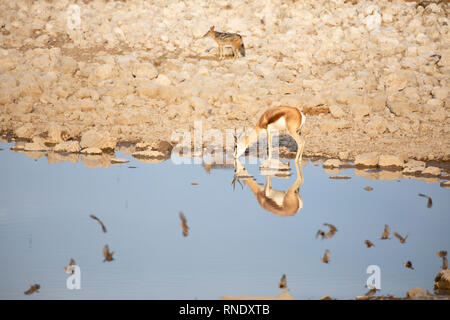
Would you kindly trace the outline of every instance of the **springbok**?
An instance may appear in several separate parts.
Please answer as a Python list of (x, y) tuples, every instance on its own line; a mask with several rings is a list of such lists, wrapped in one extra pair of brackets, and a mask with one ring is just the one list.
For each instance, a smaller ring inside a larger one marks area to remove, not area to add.
[(267, 134), (268, 154), (269, 161), (272, 159), (272, 149), (271, 130), (277, 130), (281, 131), (287, 130), (288, 132), (297, 143), (297, 151), (295, 161), (294, 163), (301, 162), (305, 143), (304, 139), (299, 133), (305, 122), (306, 118), (304, 114), (295, 107), (285, 106), (281, 106), (269, 109), (262, 114), (259, 120), (249, 135), (237, 143), (234, 156), (237, 160), (246, 150), (250, 144), (257, 140), (261, 131), (265, 129)]

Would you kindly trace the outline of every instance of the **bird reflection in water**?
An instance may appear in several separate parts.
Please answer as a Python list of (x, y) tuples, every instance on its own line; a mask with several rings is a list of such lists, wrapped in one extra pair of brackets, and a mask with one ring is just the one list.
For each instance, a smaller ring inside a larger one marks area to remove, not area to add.
[(235, 160), (235, 175), (232, 184), (234, 185), (236, 181), (240, 182), (241, 181), (250, 188), (255, 197), (262, 208), (273, 213), (283, 216), (291, 216), (296, 214), (299, 210), (303, 208), (303, 201), (300, 195), (299, 190), (303, 182), (302, 167), (295, 161), (296, 172), (297, 176), (295, 182), (285, 191), (272, 189), (271, 181), (272, 177), (271, 175), (266, 175), (266, 184), (263, 186), (258, 184), (254, 178), (247, 172), (245, 168), (239, 160)]

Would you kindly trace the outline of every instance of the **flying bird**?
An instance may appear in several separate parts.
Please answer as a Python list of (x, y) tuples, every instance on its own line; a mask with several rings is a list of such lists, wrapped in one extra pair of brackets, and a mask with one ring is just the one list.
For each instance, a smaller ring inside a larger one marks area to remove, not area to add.
[(39, 284), (33, 284), (35, 285), (30, 285), (30, 288), (26, 291), (23, 293), (26, 295), (30, 295), (36, 292), (39, 292), (40, 286)]
[(76, 265), (75, 260), (72, 258), (69, 263), (69, 266), (68, 267), (64, 267), (64, 270), (69, 274), (73, 274), (74, 272), (74, 267), (72, 266)]
[(377, 291), (379, 291), (379, 289), (377, 289), (377, 288), (373, 286), (369, 286), (369, 287), (367, 285), (365, 286), (369, 288), (369, 291), (365, 294), (365, 296), (370, 297), (374, 295)]
[(334, 235), (337, 231), (337, 229), (334, 225), (326, 223), (323, 224), (329, 228), (329, 230), (326, 234), (324, 230), (319, 229), (316, 234), (316, 238), (320, 236), (322, 237), (322, 241), (324, 239), (328, 239), (334, 236)]
[(93, 215), (90, 215), (91, 218), (95, 220), (99, 223), (101, 227), (103, 232), (106, 233), (107, 231), (106, 227), (104, 225), (100, 219)]
[(437, 252), (437, 255), (440, 257), (446, 257), (447, 255), (447, 251), (442, 251), (444, 250)]
[(385, 240), (386, 239), (391, 239), (389, 238), (390, 232), (390, 228), (386, 223), (384, 230), (383, 234), (382, 232), (381, 235), (381, 239)]
[(287, 289), (287, 285), (286, 276), (284, 273), (278, 285), (280, 289), (284, 290)]
[(330, 255), (330, 251), (327, 249), (325, 252), (324, 256), (320, 259), (323, 263), (327, 263), (327, 264), (329, 263)]
[(420, 193), (418, 195), (422, 197), (424, 197), (428, 200), (427, 204), (427, 208), (431, 208), (432, 206), (432, 198), (424, 194)]
[(399, 233), (395, 232), (394, 231), (394, 236), (399, 239), (400, 243), (403, 243), (401, 244), (405, 243), (406, 239), (407, 239), (409, 234), (408, 234), (403, 238)]
[(369, 240), (365, 240), (365, 244), (367, 248), (369, 248), (375, 245)]
[(186, 218), (182, 212), (181, 211), (179, 215), (182, 223), (181, 224), (183, 230), (182, 233), (185, 238), (186, 236), (187, 238), (188, 234), (189, 227), (188, 227)]
[(329, 227), (329, 232), (324, 236), (328, 239), (334, 236), (334, 234), (338, 231), (336, 227), (334, 225), (326, 223), (324, 223), (325, 226)]
[(443, 270), (449, 269), (448, 268), (447, 251), (441, 251), (437, 252), (437, 255), (443, 259), (443, 263), (441, 267), (442, 271)]
[(109, 246), (107, 245), (105, 245), (103, 249), (103, 254), (104, 258), (103, 262), (108, 261), (112, 261), (114, 260), (113, 256), (115, 252), (114, 251), (110, 252), (109, 250)]
[(404, 267), (414, 270), (414, 266), (413, 268), (412, 263), (411, 261), (408, 261), (402, 265), (406, 266)]
[(319, 236), (323, 237), (321, 238), (324, 239), (326, 234), (325, 233), (324, 231), (319, 229), (316, 234), (316, 240)]

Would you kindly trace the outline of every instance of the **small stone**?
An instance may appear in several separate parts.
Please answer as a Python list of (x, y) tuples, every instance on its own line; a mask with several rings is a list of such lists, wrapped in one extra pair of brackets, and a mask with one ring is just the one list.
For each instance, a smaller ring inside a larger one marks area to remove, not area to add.
[(330, 176), (329, 179), (338, 180), (348, 180), (352, 178), (348, 176), (347, 176)]
[(338, 159), (328, 159), (323, 163), (323, 167), (326, 168), (337, 168), (341, 166), (342, 164), (340, 160)]
[(114, 164), (121, 164), (129, 162), (129, 160), (121, 158), (113, 158), (112, 160), (111, 158), (111, 163)]
[(134, 156), (132, 157), (141, 158), (165, 158), (167, 157), (165, 153), (159, 151), (149, 150), (145, 150), (143, 151), (139, 151), (132, 154)]

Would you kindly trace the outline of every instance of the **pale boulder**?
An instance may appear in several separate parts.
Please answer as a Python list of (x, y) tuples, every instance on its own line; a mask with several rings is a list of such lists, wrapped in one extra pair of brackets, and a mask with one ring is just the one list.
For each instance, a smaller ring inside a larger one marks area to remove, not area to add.
[(93, 147), (101, 149), (101, 150), (114, 149), (117, 141), (116, 138), (111, 137), (108, 132), (102, 132), (95, 129), (91, 129), (82, 135), (80, 144), (82, 148), (93, 148)]
[(404, 164), (403, 162), (398, 156), (394, 155), (388, 155), (382, 154), (381, 156), (380, 154), (378, 165), (381, 167), (398, 167), (402, 168)]
[(60, 152), (77, 153), (80, 151), (80, 145), (78, 141), (66, 141), (58, 144), (54, 147), (54, 151), (56, 152)]
[(207, 102), (202, 99), (198, 97), (191, 97), (190, 102), (190, 104), (194, 109), (197, 113), (208, 113), (212, 108)]
[(426, 167), (422, 172), (422, 174), (427, 175), (436, 176), (440, 176), (441, 172), (441, 168), (436, 167), (432, 166), (428, 166), (430, 167)]
[(31, 139), (34, 134), (35, 130), (33, 124), (29, 123), (26, 124), (18, 128), (15, 132), (15, 134), (18, 138)]
[(6, 88), (0, 88), (0, 105), (4, 105), (8, 104), (13, 103), (15, 99), (17, 99), (21, 93), (19, 89), (17, 88), (12, 89)]
[(396, 92), (402, 90), (408, 86), (408, 84), (412, 84), (413, 85), (415, 81), (415, 76), (413, 72), (405, 71), (399, 71), (391, 73), (387, 76), (385, 82), (387, 91)]
[(67, 74), (71, 74), (71, 75), (75, 73), (78, 67), (78, 65), (77, 61), (70, 57), (66, 56), (61, 56), (59, 60), (59, 62), (56, 67), (60, 72)]
[(368, 166), (377, 166), (379, 161), (379, 154), (376, 152), (369, 152), (371, 153), (366, 153), (358, 155), (355, 158), (355, 165)]
[(17, 79), (13, 76), (9, 74), (4, 74), (0, 75), (0, 88), (8, 88), (8, 89), (17, 87), (18, 83)]
[(421, 161), (410, 159), (409, 161), (404, 164), (404, 166), (403, 173), (408, 174), (415, 174), (420, 173), (424, 170), (425, 170), (426, 163)]
[(89, 80), (92, 81), (101, 81), (113, 78), (115, 77), (115, 66), (112, 64), (103, 64), (96, 67), (93, 73), (89, 76)]
[(48, 129), (47, 131), (47, 135), (46, 142), (51, 143), (59, 143), (67, 140), (70, 136), (67, 130), (64, 128), (60, 126), (53, 124), (51, 124)]
[(13, 69), (18, 65), (21, 63), (21, 57), (18, 55), (14, 53), (7, 54), (9, 53), (7, 51), (5, 55), (0, 55), (0, 69), (2, 69), (6, 71)]
[(133, 75), (137, 77), (138, 78), (147, 78), (151, 80), (156, 78), (158, 75), (158, 71), (155, 66), (151, 63), (139, 63), (141, 64), (137, 64), (133, 65)]
[(386, 122), (382, 117), (373, 117), (365, 127), (366, 132), (371, 136), (375, 137), (379, 135), (384, 133), (387, 129)]
[(368, 31), (372, 31), (379, 28), (381, 24), (382, 18), (379, 12), (379, 8), (375, 6), (372, 6), (367, 9), (371, 11), (371, 14), (365, 17), (363, 21)]
[(336, 105), (334, 105), (329, 107), (330, 112), (333, 117), (338, 119), (344, 117), (345, 115), (345, 113), (341, 107)]
[(173, 83), (172, 82), (167, 76), (163, 74), (159, 74), (155, 80), (154, 80), (157, 84), (165, 86), (169, 86)]
[(140, 86), (139, 86), (136, 90), (137, 95), (142, 98), (156, 98), (159, 96), (160, 90), (160, 86), (153, 84), (144, 84)]
[(434, 98), (432, 99), (430, 99), (426, 101), (426, 105), (427, 104), (431, 106), (436, 107), (438, 108), (443, 106), (444, 105), (444, 101), (440, 99)]
[(30, 143), (25, 143), (24, 147), (24, 151), (46, 151), (50, 149), (44, 145), (41, 141), (34, 141)]
[(351, 110), (353, 115), (356, 116), (364, 116), (369, 115), (370, 111), (370, 107), (368, 105), (364, 104), (352, 104), (350, 107)]
[(447, 87), (435, 87), (432, 92), (433, 96), (437, 99), (444, 100), (448, 97), (449, 88)]
[(414, 109), (410, 102), (394, 102), (389, 104), (390, 110), (397, 116), (406, 116), (410, 114)]

